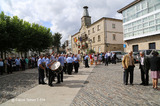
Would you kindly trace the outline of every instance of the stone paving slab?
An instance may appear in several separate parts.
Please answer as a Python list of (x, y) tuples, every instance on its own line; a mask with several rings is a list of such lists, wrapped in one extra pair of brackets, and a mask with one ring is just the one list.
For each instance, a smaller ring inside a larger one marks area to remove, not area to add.
[(127, 86), (123, 84), (123, 70), (120, 63), (119, 63), (115, 65), (113, 64), (109, 64), (109, 66), (99, 65), (94, 68), (92, 74), (88, 77), (87, 81), (90, 82), (84, 86), (79, 92), (74, 99), (71, 105), (72, 106), (114, 106), (112, 105), (119, 106), (160, 106), (160, 91), (156, 90), (153, 90), (152, 85), (152, 81), (150, 77), (150, 84), (149, 86), (145, 86), (139, 85), (141, 83), (140, 72), (137, 64), (134, 73), (134, 85), (127, 85)]
[[(82, 87), (84, 87), (85, 84), (87, 84), (87, 82), (85, 82), (92, 71), (94, 67), (93, 65), (91, 68), (82, 68), (80, 69), (78, 74), (69, 75), (65, 75), (64, 78), (64, 82), (61, 84), (54, 84), (54, 87), (50, 87), (47, 85), (39, 85), (27, 91), (12, 99), (0, 105), (3, 106), (29, 106), (27, 105), (34, 106), (69, 106), (72, 102), (76, 95)], [(83, 67), (85, 66), (80, 66)]]

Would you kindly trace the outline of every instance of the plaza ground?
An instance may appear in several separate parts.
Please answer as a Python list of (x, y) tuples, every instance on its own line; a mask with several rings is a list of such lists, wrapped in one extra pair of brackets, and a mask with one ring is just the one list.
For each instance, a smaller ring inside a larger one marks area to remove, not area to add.
[[(90, 68), (85, 68), (82, 64), (78, 74), (74, 74), (70, 76), (65, 74), (64, 78), (64, 82), (58, 85), (54, 83), (54, 87), (50, 87), (47, 85), (38, 85), (38, 73), (37, 69), (32, 69), (24, 71), (18, 72), (8, 75), (0, 76), (1, 83), (0, 84), (0, 105), (5, 106), (24, 106), (28, 105), (37, 106), (74, 106), (94, 106), (117, 105), (121, 106), (128, 105), (146, 105), (151, 106), (149, 105), (160, 106), (160, 91), (152, 89), (152, 83), (150, 78), (150, 86), (143, 86), (139, 85), (141, 82), (140, 76), (140, 72), (138, 68), (138, 64), (136, 64), (134, 75), (134, 85), (127, 85), (127, 86), (123, 84), (123, 70), (120, 62), (117, 64), (109, 64), (109, 66), (105, 66), (104, 64), (95, 66), (91, 66)], [(159, 85), (160, 87), (160, 82)]]

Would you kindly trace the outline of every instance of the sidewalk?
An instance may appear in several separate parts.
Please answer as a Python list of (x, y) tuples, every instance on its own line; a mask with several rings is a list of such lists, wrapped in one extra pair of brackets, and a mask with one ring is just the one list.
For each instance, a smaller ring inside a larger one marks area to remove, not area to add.
[(79, 91), (86, 83), (87, 82), (85, 82), (92, 71), (94, 67), (94, 66), (89, 67), (91, 68), (84, 68), (84, 67), (82, 64), (80, 68), (78, 74), (68, 75), (64, 75), (64, 82), (60, 84), (55, 84), (55, 81), (54, 83), (54, 87), (51, 87), (47, 85), (39, 85), (27, 91), (12, 99), (0, 105), (3, 106), (69, 106), (72, 102), (76, 95)]

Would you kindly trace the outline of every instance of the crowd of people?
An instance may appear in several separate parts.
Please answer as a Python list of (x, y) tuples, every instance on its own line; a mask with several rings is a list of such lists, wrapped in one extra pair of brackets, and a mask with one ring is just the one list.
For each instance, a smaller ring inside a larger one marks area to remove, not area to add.
[[(149, 57), (144, 55), (144, 52), (140, 52), (140, 58), (139, 67), (141, 74), (141, 81), (143, 81), (139, 84), (141, 85), (148, 86), (149, 84), (149, 70), (151, 70), (151, 76), (153, 85), (153, 89), (158, 89), (158, 80), (160, 77), (160, 57), (158, 55), (160, 54), (156, 51), (155, 51), (151, 54), (154, 56)], [(128, 85), (128, 78), (130, 75), (130, 84), (133, 85), (134, 73), (134, 68), (135, 66), (133, 56), (132, 57), (133, 52), (131, 51), (126, 55), (125, 55), (122, 61), (122, 65), (124, 69), (124, 75), (123, 77), (125, 86), (126, 85)]]
[(83, 56), (84, 63), (86, 68), (89, 68), (88, 61), (89, 60), (90, 61), (90, 65), (94, 65), (92, 64), (95, 63), (95, 65), (105, 63), (105, 65), (109, 66), (107, 65), (111, 63), (114, 64), (116, 64), (117, 58), (116, 53), (112, 52), (112, 53), (109, 51), (105, 52), (107, 53), (100, 53), (94, 54), (96, 53), (87, 54)]
[(38, 57), (34, 56), (32, 56), (27, 58), (21, 57), (22, 58), (18, 57), (15, 57), (17, 58), (13, 57), (12, 58), (10, 57), (4, 59), (0, 58), (0, 74), (3, 75), (5, 73), (9, 74), (15, 71), (21, 71), (19, 70), (25, 71), (25, 69), (32, 68), (33, 68), (37, 67), (37, 63)]

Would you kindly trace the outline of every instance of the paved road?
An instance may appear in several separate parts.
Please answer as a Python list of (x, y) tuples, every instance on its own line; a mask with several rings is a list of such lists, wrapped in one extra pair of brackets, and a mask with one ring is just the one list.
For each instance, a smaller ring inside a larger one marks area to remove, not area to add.
[(127, 86), (123, 84), (122, 76), (123, 76), (121, 65), (120, 63), (119, 63), (115, 65), (111, 64), (109, 66), (99, 65), (94, 68), (92, 73), (88, 78), (87, 80), (88, 84), (81, 89), (74, 99), (71, 105), (72, 106), (103, 106), (114, 105), (123, 106), (127, 105), (130, 106), (141, 105), (156, 106), (160, 106), (160, 91), (156, 90), (153, 90), (152, 87), (151, 78), (150, 81), (150, 85), (148, 86), (144, 86), (138, 85), (141, 83), (140, 76), (140, 72), (137, 65), (134, 72), (134, 86), (128, 85)]
[(30, 70), (15, 72), (12, 73), (14, 74), (11, 74), (0, 76), (0, 104), (10, 99), (15, 97), (24, 92), (38, 85), (37, 81), (38, 77), (38, 70), (36, 69), (28, 69)]

